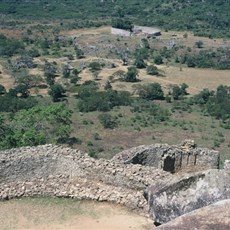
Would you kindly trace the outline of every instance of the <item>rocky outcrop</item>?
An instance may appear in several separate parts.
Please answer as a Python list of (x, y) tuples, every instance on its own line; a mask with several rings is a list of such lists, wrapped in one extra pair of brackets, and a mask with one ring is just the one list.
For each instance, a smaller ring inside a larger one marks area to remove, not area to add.
[(197, 148), (193, 140), (185, 140), (179, 145), (158, 144), (148, 145), (143, 145), (126, 150), (118, 154), (112, 159), (113, 161), (122, 162), (126, 164), (139, 164), (149, 166), (153, 166), (173, 173), (183, 169), (189, 169), (189, 168), (193, 171), (195, 171), (213, 168), (215, 169), (219, 167), (219, 153), (220, 152), (204, 148)]
[(176, 175), (171, 178), (167, 178), (163, 181), (159, 181), (154, 184), (147, 189), (147, 194), (146, 194), (150, 208), (150, 215), (152, 219), (159, 223), (165, 223), (175, 218), (184, 214), (203, 207), (224, 199), (230, 199), (230, 171), (222, 170), (213, 170), (215, 169), (201, 172), (189, 174), (181, 175)]
[(166, 224), (164, 224), (157, 228), (157, 229), (162, 230), (186, 230), (190, 229), (209, 230), (211, 229), (216, 230), (229, 230), (230, 228), (230, 200), (223, 200), (216, 203), (197, 210), (181, 216), (172, 221), (171, 221)]
[(225, 160), (224, 165), (224, 169), (230, 171), (230, 160)]
[(122, 163), (101, 159), (97, 160), (90, 157), (86, 154), (81, 153), (80, 151), (60, 146), (44, 145), (45, 146), (27, 147), (5, 151), (0, 153), (0, 199), (9, 199), (14, 197), (40, 195), (44, 195), (72, 197), (82, 199), (90, 199), (104, 201), (111, 201), (125, 205), (133, 209), (137, 209), (141, 212), (147, 213), (148, 208), (147, 203), (143, 195), (143, 191), (151, 184), (156, 181), (171, 175), (168, 173), (150, 166), (132, 165), (125, 165)]

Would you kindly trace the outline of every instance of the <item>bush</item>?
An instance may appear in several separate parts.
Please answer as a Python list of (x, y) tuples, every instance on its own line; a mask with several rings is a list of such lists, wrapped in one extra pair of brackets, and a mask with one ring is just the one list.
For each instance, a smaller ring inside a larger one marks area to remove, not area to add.
[(101, 64), (97, 62), (93, 62), (89, 64), (90, 71), (93, 72), (101, 70)]
[(98, 118), (100, 122), (103, 126), (105, 128), (112, 129), (118, 126), (118, 125), (115, 118), (111, 115), (106, 113), (102, 114), (101, 113), (98, 117)]
[(124, 19), (119, 18), (117, 19), (113, 19), (112, 22), (112, 27), (126, 30), (132, 31), (133, 27), (133, 25), (131, 21)]
[(149, 65), (151, 66), (148, 66), (146, 70), (147, 74), (152, 75), (159, 75), (159, 71), (157, 67), (153, 65)]
[(164, 99), (164, 94), (160, 84), (158, 83), (150, 83), (152, 84), (144, 85), (139, 89), (139, 94), (140, 98), (146, 99), (149, 100), (160, 100)]
[(53, 84), (55, 85), (51, 85), (50, 89), (49, 94), (52, 98), (53, 101), (55, 102), (60, 101), (58, 100), (64, 96), (63, 94), (65, 93), (65, 89), (59, 84)]
[(154, 58), (154, 63), (158, 65), (163, 64), (163, 60), (161, 56), (159, 55)]
[(124, 79), (126, 82), (135, 82), (139, 81), (137, 79), (138, 75), (138, 71), (136, 67), (128, 67), (128, 72), (125, 74)]
[(174, 85), (172, 86), (172, 90), (171, 94), (174, 100), (178, 100), (182, 98), (184, 96), (188, 94), (186, 90), (188, 87), (188, 85), (184, 83), (180, 86), (176, 85)]

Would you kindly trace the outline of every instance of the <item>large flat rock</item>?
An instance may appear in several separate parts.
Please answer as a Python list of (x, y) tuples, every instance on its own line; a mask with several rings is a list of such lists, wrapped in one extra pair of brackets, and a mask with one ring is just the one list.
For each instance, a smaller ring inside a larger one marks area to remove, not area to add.
[(227, 200), (223, 200), (208, 206), (202, 208), (181, 216), (172, 221), (171, 221), (156, 228), (156, 229), (163, 230), (186, 230), (190, 229), (190, 230), (194, 229), (201, 230), (229, 230), (230, 228), (230, 201), (229, 199)]
[(171, 178), (166, 178), (165, 180), (159, 181), (155, 183), (147, 189), (147, 195), (148, 202), (150, 209), (150, 215), (152, 219), (161, 224), (166, 223), (184, 214), (188, 213), (192, 211), (209, 205), (224, 199), (230, 199), (230, 171), (226, 170), (213, 170), (215, 169), (201, 172), (183, 175), (175, 175)]

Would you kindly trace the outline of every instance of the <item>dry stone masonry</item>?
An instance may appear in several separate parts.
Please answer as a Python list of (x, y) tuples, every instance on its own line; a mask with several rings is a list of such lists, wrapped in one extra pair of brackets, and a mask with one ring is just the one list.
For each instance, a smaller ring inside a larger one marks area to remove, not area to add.
[(0, 152), (0, 200), (4, 200), (26, 196), (50, 196), (65, 197), (81, 199), (90, 199), (100, 201), (109, 201), (124, 205), (145, 215), (149, 214), (152, 219), (157, 222), (162, 224), (174, 219), (179, 216), (224, 199), (230, 199), (230, 179), (229, 161), (225, 161), (225, 169), (218, 170), (219, 154), (217, 151), (196, 147), (193, 141), (187, 140), (179, 145), (156, 144), (148, 146), (144, 145), (124, 151), (118, 154), (112, 160), (99, 159), (99, 160), (92, 158), (78, 150), (56, 145), (46, 145), (34, 147), (26, 147), (4, 151)]
[(142, 145), (122, 152), (116, 155), (113, 159), (115, 161), (122, 162), (126, 164), (138, 164), (150, 166), (153, 166), (160, 169), (174, 173), (184, 169), (191, 169), (195, 171), (202, 169), (211, 169), (209, 168), (217, 169), (219, 166), (219, 152), (205, 148), (197, 148), (193, 140), (185, 140), (179, 145), (158, 144), (148, 145)]
[(9, 199), (15, 197), (40, 195), (45, 196), (59, 196), (76, 198), (81, 199), (90, 199), (102, 201), (110, 201), (122, 204), (134, 209), (147, 213), (147, 203), (143, 195), (143, 191), (151, 184), (155, 181), (171, 175), (161, 170), (149, 166), (133, 165), (125, 165), (121, 163), (102, 159), (96, 160), (76, 150), (60, 146), (48, 145), (34, 147), (27, 147), (5, 151), (0, 153), (0, 199)]

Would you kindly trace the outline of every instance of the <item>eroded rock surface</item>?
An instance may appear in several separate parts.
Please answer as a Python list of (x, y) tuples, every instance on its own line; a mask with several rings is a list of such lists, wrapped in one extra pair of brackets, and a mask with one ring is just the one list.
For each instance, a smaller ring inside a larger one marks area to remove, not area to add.
[(181, 216), (172, 221), (171, 221), (156, 228), (156, 229), (163, 230), (186, 230), (190, 229), (205, 230), (229, 230), (230, 228), (230, 200), (223, 200), (216, 203), (191, 212)]
[(159, 223), (165, 223), (175, 218), (184, 214), (203, 207), (224, 199), (230, 199), (230, 171), (224, 170), (213, 170), (215, 169), (191, 174), (180, 175), (176, 175), (172, 178), (167, 178), (163, 181), (159, 181), (154, 184), (147, 189), (147, 195), (148, 203), (150, 207), (150, 214), (152, 219)]

